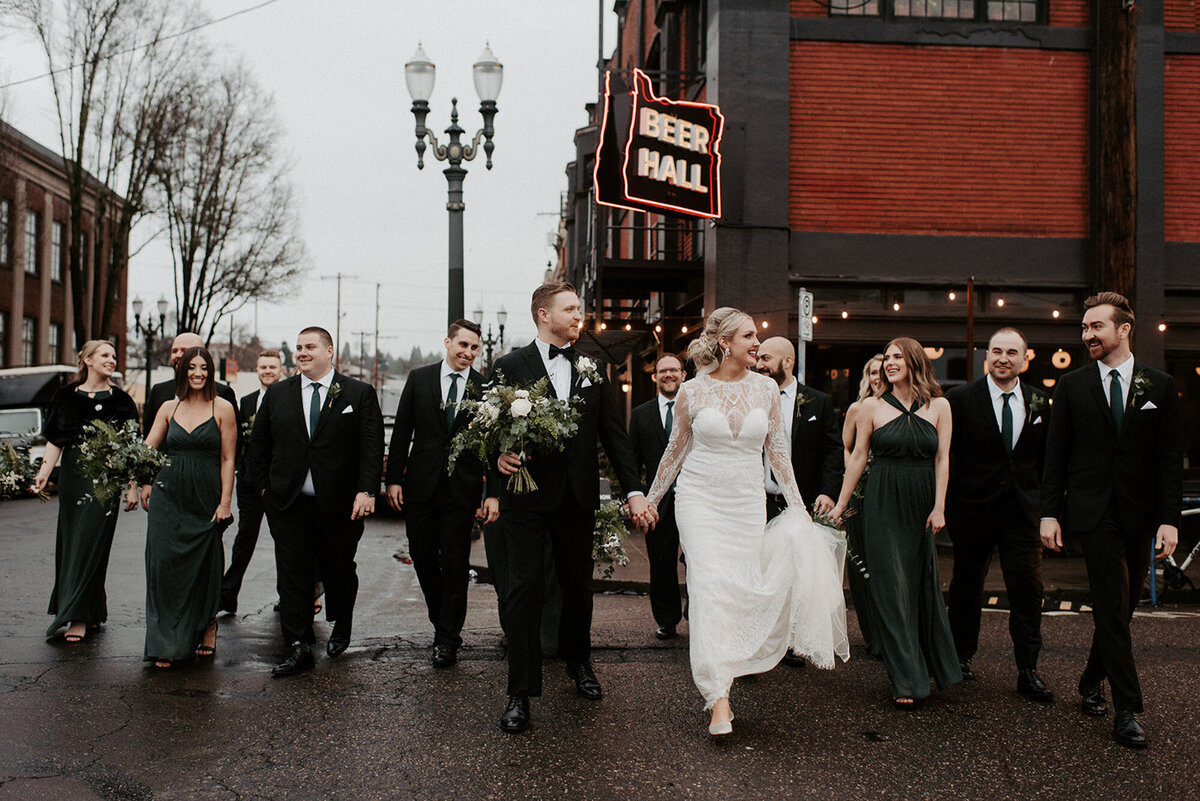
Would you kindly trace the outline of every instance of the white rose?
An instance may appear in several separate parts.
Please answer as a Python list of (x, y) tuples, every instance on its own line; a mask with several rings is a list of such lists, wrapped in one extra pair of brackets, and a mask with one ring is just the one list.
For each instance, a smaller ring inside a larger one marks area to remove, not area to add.
[(528, 399), (522, 398), (516, 398), (510, 406), (510, 412), (514, 418), (519, 418), (526, 417), (532, 409), (532, 405)]
[(529, 398), (529, 390), (519, 389), (514, 391), (515, 397), (520, 398)]

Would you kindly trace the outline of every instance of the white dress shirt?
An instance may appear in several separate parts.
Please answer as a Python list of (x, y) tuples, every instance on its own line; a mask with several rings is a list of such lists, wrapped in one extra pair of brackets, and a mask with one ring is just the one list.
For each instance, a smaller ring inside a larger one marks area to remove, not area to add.
[(548, 356), (550, 345), (539, 338), (534, 340), (556, 396), (560, 399), (565, 400), (570, 398), (572, 365), (570, 360), (565, 355), (559, 355), (552, 359)]
[[(1122, 408), (1127, 408), (1135, 358), (1131, 354), (1125, 362), (1115, 368), (1120, 376), (1120, 390), (1122, 394)], [(1112, 368), (1101, 361), (1096, 363), (1100, 371), (1103, 393), (1106, 400), (1110, 399), (1111, 372)]]
[[(784, 434), (787, 441), (789, 454), (791, 450), (792, 425), (795, 412), (796, 395), (798, 386), (797, 380), (792, 380), (788, 385), (780, 389), (780, 400)], [(774, 477), (764, 451), (764, 489), (769, 494), (782, 494), (782, 489)]]
[(441, 400), (444, 408), (449, 399), (449, 392), (452, 382), (450, 376), (454, 374), (459, 376), (460, 380), (454, 382), (457, 386), (456, 392), (457, 396), (455, 404), (455, 414), (457, 414), (458, 405), (464, 398), (470, 368), (459, 370), (453, 369), (447, 362), (443, 361), (441, 368)]
[[(1019, 380), (1011, 390), (1012, 396), (1009, 401), (1009, 406), (1012, 413), (1013, 423), (1012, 445), (1015, 446), (1020, 437), (1025, 421), (1025, 403)], [(990, 374), (986, 378), (998, 427), (1002, 430), (1003, 422), (1002, 418), (1004, 402), (1003, 395), (1005, 391), (998, 386)]]
[(268, 387), (260, 384), (260, 388), (258, 396), (256, 399), (255, 414), (260, 410)]
[[(305, 420), (305, 433), (311, 437), (309, 433), (312, 429), (310, 415), (313, 391), (318, 393), (319, 403), (322, 409), (327, 396), (335, 372), (331, 369), (324, 377), (315, 381), (303, 375), (301, 392), (302, 407)], [(315, 496), (315, 488), (310, 468), (306, 476), (304, 484), (301, 489), (301, 493), (310, 496)]]

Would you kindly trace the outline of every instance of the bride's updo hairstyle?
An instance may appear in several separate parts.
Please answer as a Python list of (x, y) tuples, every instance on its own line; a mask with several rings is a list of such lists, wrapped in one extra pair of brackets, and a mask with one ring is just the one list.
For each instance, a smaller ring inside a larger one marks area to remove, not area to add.
[(732, 339), (743, 324), (751, 319), (749, 315), (735, 308), (729, 307), (721, 307), (714, 311), (706, 320), (702, 332), (688, 347), (686, 354), (695, 366), (697, 375), (709, 373), (716, 369), (724, 357), (723, 349), (719, 342), (720, 338)]

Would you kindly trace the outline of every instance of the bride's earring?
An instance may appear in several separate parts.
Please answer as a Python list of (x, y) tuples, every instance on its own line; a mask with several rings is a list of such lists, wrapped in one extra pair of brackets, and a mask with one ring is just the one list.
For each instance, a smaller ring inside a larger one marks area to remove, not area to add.
[(724, 350), (724, 355), (727, 359), (731, 354), (731, 352), (729, 347), (725, 347)]

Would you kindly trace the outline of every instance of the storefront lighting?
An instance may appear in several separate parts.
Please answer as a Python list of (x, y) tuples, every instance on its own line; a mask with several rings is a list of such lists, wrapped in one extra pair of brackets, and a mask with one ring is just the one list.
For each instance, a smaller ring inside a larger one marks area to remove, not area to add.
[(605, 322), (601, 322), (600, 326), (600, 330), (603, 331), (607, 329), (607, 325)]
[(925, 346), (923, 349), (927, 357), (931, 360), (939, 360), (944, 354), (944, 347), (936, 347)]
[(950, 291), (948, 294), (948, 299), (951, 301), (955, 301), (957, 297), (956, 293), (954, 291)]
[(1051, 315), (1054, 319), (1059, 319), (1060, 315), (1060, 310), (1056, 309), (1052, 310)]
[(627, 382), (622, 382), (621, 387), (623, 393), (629, 393), (631, 389), (631, 385)]
[(682, 327), (681, 325), (681, 333), (683, 334), (687, 334), (689, 329), (687, 325), (683, 325)]
[(849, 315), (847, 310), (843, 309), (841, 313), (841, 318), (843, 319), (847, 319)]
[(901, 308), (901, 306), (899, 302), (893, 302), (892, 307), (894, 312), (899, 312)]
[(627, 323), (624, 327), (625, 332), (626, 331), (631, 331), (632, 327), (631, 324)]
[(813, 315), (811, 319), (811, 320), (814, 325), (818, 323), (819, 319), (817, 315)]
[(763, 320), (761, 323), (761, 327), (765, 330), (769, 327), (769, 324), (767, 320)]
[(1160, 323), (1158, 326), (1158, 331), (1161, 332), (1165, 332), (1168, 326), (1164, 323)]
[(1070, 354), (1064, 350), (1060, 349), (1052, 355), (1051, 360), (1052, 365), (1059, 369), (1065, 369), (1070, 366), (1072, 360)]
[(998, 308), (1003, 308), (1005, 305), (1005, 299), (1002, 297), (997, 299), (996, 304)]
[(1200, 366), (1196, 366), (1194, 369), (1197, 375), (1200, 376)]
[(1043, 386), (1047, 388), (1051, 388), (1055, 386), (1057, 380), (1053, 378), (1047, 378), (1042, 380)]
[(654, 330), (657, 334), (662, 332), (662, 326), (658, 324), (656, 324)]

